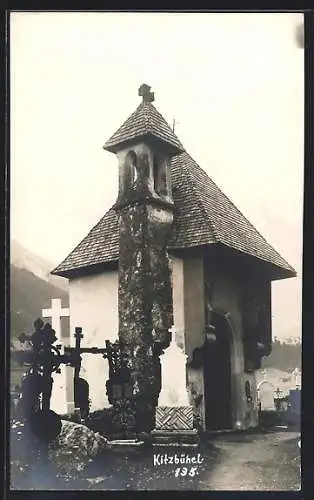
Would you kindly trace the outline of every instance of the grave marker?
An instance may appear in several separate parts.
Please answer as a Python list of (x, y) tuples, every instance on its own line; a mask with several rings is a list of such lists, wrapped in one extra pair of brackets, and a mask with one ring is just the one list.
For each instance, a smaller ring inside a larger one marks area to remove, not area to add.
[[(51, 409), (60, 414), (72, 413), (74, 406), (74, 402), (68, 402), (68, 396), (67, 383), (68, 377), (71, 377), (72, 369), (66, 366), (61, 366), (61, 374), (53, 374), (53, 379), (54, 381), (51, 399)], [(64, 345), (69, 343), (69, 337), (62, 332), (61, 322), (61, 318), (70, 316), (70, 312), (69, 308), (62, 308), (62, 303), (60, 298), (51, 299), (51, 309), (42, 309), (42, 317), (44, 318), (51, 319), (51, 325), (59, 342), (60, 342)]]
[(190, 404), (186, 384), (186, 362), (187, 356), (181, 348), (177, 344), (175, 339), (177, 330), (172, 326), (169, 330), (172, 336), (170, 345), (161, 357), (161, 373), (162, 377), (161, 386), (161, 390), (156, 409), (155, 428), (152, 432), (154, 439), (154, 445), (159, 445), (171, 442), (181, 442), (182, 439), (185, 444), (197, 445), (197, 432), (194, 427), (193, 414), (193, 408)]
[(62, 334), (61, 329), (61, 317), (69, 317), (70, 313), (69, 308), (62, 308), (61, 302), (61, 298), (51, 299), (51, 309), (42, 309), (42, 318), (51, 318), (51, 325), (55, 332), (57, 338), (61, 341)]
[(257, 386), (258, 392), (258, 399), (259, 397), (261, 411), (276, 411), (275, 403), (274, 400), (275, 390), (274, 385), (267, 381), (268, 380), (264, 380)]
[(301, 373), (299, 369), (297, 368), (295, 368), (292, 373), (293, 376), (295, 380), (295, 385), (296, 389), (300, 389), (301, 387)]

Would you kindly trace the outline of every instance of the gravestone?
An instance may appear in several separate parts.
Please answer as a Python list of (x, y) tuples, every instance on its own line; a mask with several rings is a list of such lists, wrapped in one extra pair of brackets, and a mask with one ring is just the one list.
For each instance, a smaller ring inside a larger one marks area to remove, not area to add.
[(275, 388), (272, 383), (271, 383), (266, 380), (264, 380), (259, 384), (257, 388), (258, 390), (258, 398), (260, 402), (260, 407), (261, 411), (276, 411), (275, 403), (274, 399), (275, 393)]
[(296, 389), (300, 389), (301, 387), (301, 373), (299, 369), (297, 368), (295, 368), (292, 373), (293, 378), (294, 376), (295, 387)]
[[(172, 406), (176, 407), (189, 405), (189, 399), (186, 384), (186, 359), (187, 357), (182, 350), (177, 344), (175, 338), (173, 338), (172, 342), (161, 357), (161, 371), (162, 379), (161, 390), (158, 401), (158, 406)], [(174, 328), (171, 332), (175, 333)]]
[[(187, 356), (177, 344), (174, 337), (170, 345), (161, 357), (161, 370), (162, 378), (161, 389), (156, 410), (155, 421), (155, 428), (152, 432), (156, 444), (183, 442), (187, 444), (194, 444), (197, 440), (197, 432), (194, 428), (193, 413), (193, 409), (189, 402), (189, 398), (186, 385), (186, 362)], [(174, 333), (173, 327), (171, 332)]]

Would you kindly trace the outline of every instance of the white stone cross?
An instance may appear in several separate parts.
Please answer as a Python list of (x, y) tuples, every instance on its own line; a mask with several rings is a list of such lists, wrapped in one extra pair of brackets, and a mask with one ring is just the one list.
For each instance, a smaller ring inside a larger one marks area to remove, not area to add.
[(173, 324), (171, 327), (171, 328), (168, 329), (168, 332), (172, 334), (172, 339), (174, 339), (176, 335), (177, 331), (177, 330)]
[(58, 299), (51, 299), (51, 309), (42, 309), (42, 318), (51, 318), (52, 327), (55, 331), (56, 336), (60, 341), (61, 337), (61, 317), (69, 317), (70, 313), (69, 308), (62, 308), (61, 303), (61, 299), (57, 298)]
[(177, 343), (178, 338), (177, 337), (178, 333), (179, 333), (177, 328), (173, 325), (172, 324), (171, 328), (168, 329), (168, 332), (171, 333), (172, 342), (173, 341)]

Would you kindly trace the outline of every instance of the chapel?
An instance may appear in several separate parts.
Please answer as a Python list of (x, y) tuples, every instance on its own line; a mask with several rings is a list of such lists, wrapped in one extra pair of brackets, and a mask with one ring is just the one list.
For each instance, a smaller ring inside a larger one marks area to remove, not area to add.
[[(119, 191), (116, 202), (56, 269), (51, 273), (69, 279), (70, 331), (82, 326), (84, 337), (81, 345), (102, 347), (106, 339), (114, 341), (119, 336), (142, 351), (142, 361), (137, 363), (136, 374), (155, 351), (157, 358), (169, 344), (169, 327), (174, 326), (175, 342), (187, 356), (186, 371), (186, 385), (196, 421), (202, 430), (245, 429), (258, 425), (257, 390), (254, 372), (260, 368), (262, 357), (270, 354), (272, 341), (271, 318), (271, 281), (296, 277), (296, 272), (263, 237), (188, 153), (174, 132), (154, 105), (154, 95), (146, 84), (138, 89), (143, 101), (105, 144), (104, 149), (116, 155), (119, 168)], [(105, 386), (108, 370), (102, 357), (86, 355), (82, 362), (82, 374), (90, 386), (91, 411), (109, 406)], [(71, 369), (66, 367), (68, 410), (71, 405)], [(136, 380), (140, 391), (149, 376), (143, 375)], [(63, 340), (70, 345), (71, 337)]]

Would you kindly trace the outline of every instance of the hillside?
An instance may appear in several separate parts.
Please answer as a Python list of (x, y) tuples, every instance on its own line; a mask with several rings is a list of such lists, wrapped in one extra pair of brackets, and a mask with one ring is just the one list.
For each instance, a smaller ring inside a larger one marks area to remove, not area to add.
[(263, 358), (262, 363), (262, 368), (276, 368), (279, 370), (287, 372), (291, 371), (296, 368), (301, 369), (302, 357), (301, 344), (294, 345), (290, 344), (282, 344), (278, 342), (274, 342), (272, 348), (272, 352), (270, 356)]
[(58, 298), (62, 299), (62, 307), (68, 307), (68, 293), (64, 290), (40, 278), (31, 272), (25, 269), (21, 269), (11, 264), (10, 284), (11, 334), (13, 338), (22, 332), (30, 332), (33, 328), (33, 323), (36, 318), (41, 317), (41, 309), (51, 307), (51, 298)]
[(20, 269), (25, 269), (31, 272), (36, 276), (49, 283), (55, 286), (64, 290), (68, 291), (68, 280), (64, 278), (56, 276), (50, 274), (52, 270), (56, 267), (55, 264), (39, 256), (34, 254), (24, 247), (16, 240), (12, 240), (10, 246), (10, 262), (16, 267)]

